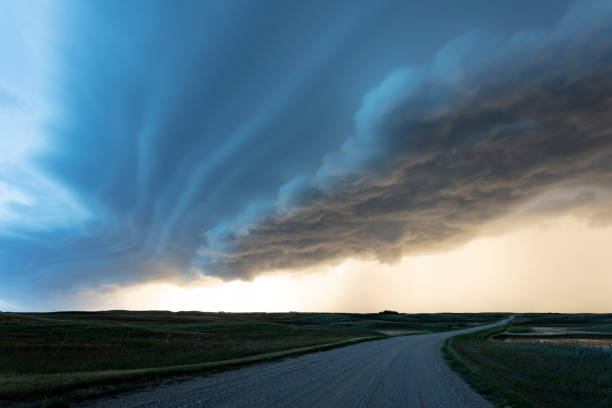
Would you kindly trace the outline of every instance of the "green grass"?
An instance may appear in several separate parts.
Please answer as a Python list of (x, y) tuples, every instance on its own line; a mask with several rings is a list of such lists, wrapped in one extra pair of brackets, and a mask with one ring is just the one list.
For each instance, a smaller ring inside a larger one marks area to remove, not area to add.
[(205, 372), (221, 368), (233, 367), (316, 351), (320, 351), (355, 343), (383, 338), (379, 336), (359, 338), (337, 342), (255, 355), (247, 357), (211, 362), (164, 367), (124, 370), (112, 370), (50, 374), (35, 374), (5, 377), (0, 377), (0, 385), (3, 397), (8, 398), (24, 397), (35, 394), (43, 395), (60, 391), (71, 390), (76, 388), (93, 384), (111, 384), (136, 379), (146, 379)]
[[(495, 340), (495, 334), (507, 328), (460, 336), (450, 339), (445, 345), (443, 350), (452, 368), (460, 373), (470, 385), (489, 399), (498, 407), (533, 407), (576, 408), (580, 407), (599, 408), (610, 408), (612, 404), (612, 350), (608, 349), (578, 345), (539, 343), (514, 343)], [(510, 327), (507, 331), (523, 333), (526, 323), (540, 326), (547, 325), (558, 327), (564, 324), (579, 329), (586, 326), (593, 330), (601, 326), (606, 331), (609, 315), (583, 315), (579, 316), (565, 315), (528, 315), (516, 319), (515, 324), (519, 324), (518, 329)]]
[(512, 326), (507, 329), (507, 333), (520, 334), (533, 333), (534, 331), (531, 327), (523, 326)]
[(106, 312), (17, 313), (0, 313), (0, 405), (21, 400), (34, 400), (90, 387), (129, 381), (135, 382), (183, 374), (202, 372), (341, 345), (356, 341), (384, 337), (383, 330), (430, 332), (467, 327), (499, 320), (504, 314), (429, 314), (413, 315), (389, 313), (372, 314), (296, 313), (217, 313), (152, 311), (148, 312), (110, 311)]
[(612, 314), (567, 314), (551, 313), (535, 314), (523, 314), (517, 319), (517, 323), (528, 326), (542, 326), (565, 327), (580, 327), (584, 328), (589, 327), (595, 327), (601, 330), (612, 330)]

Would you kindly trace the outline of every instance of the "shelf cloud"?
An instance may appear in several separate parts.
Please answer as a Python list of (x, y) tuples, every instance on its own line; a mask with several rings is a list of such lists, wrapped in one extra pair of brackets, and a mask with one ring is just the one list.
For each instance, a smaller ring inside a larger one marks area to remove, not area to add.
[(596, 204), (596, 195), (610, 203), (608, 193), (612, 188), (612, 47), (608, 39), (612, 34), (611, 6), (601, 5), (587, 11), (581, 10), (569, 15), (553, 30), (546, 32), (520, 32), (503, 41), (492, 39), (482, 32), (471, 32), (451, 42), (439, 51), (431, 64), (397, 70), (366, 95), (355, 117), (356, 133), (345, 142), (340, 151), (332, 155), (313, 177), (291, 187), (291, 197), (280, 196), (279, 202), (291, 202), (291, 206), (283, 205), (251, 225), (210, 231), (196, 260), (207, 273), (233, 278), (251, 277), (263, 271), (306, 267), (318, 263), (353, 257), (393, 262), (405, 254), (442, 248), (470, 238), (486, 223), (510, 213), (519, 206), (552, 190), (579, 190), (589, 185), (593, 191), (581, 198)]
[(108, 0), (103, 2), (47, 3), (44, 14), (26, 13), (18, 3), (0, 5), (18, 11), (0, 13), (0, 45), (12, 63), (0, 69), (0, 299), (30, 299), (82, 289), (156, 281), (189, 283), (203, 276), (247, 280), (275, 270), (295, 271), (315, 265), (355, 258), (393, 262), (405, 255), (447, 249), (480, 233), (487, 225), (511, 214), (519, 222), (537, 216), (579, 209), (593, 214), (592, 223), (608, 222), (612, 174), (612, 7), (609, 2), (580, 2), (566, 10), (569, 0), (546, 3), (439, 2), (455, 12), (440, 14), (432, 5), (401, 1), (304, 2), (267, 1), (265, 7), (253, 1), (170, 3)]

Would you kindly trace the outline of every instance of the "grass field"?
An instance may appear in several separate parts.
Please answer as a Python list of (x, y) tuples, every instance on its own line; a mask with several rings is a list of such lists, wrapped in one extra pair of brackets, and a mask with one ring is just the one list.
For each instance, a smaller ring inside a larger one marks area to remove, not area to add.
[(206, 371), (268, 358), (282, 357), (288, 353), (313, 351), (324, 345), (337, 345), (356, 340), (380, 338), (390, 334), (407, 334), (442, 331), (468, 327), (501, 319), (503, 314), (427, 314), (413, 315), (393, 313), (358, 314), (304, 313), (218, 313), (153, 311), (149, 312), (111, 311), (105, 312), (17, 313), (0, 313), (0, 406), (19, 400), (35, 399), (88, 386)]
[[(487, 396), (499, 407), (508, 407), (607, 408), (612, 407), (612, 346), (594, 346), (580, 341), (591, 338), (602, 344), (602, 339), (612, 339), (612, 315), (594, 315), (526, 314), (516, 319), (511, 326), (453, 338), (447, 342), (444, 351), (452, 367), (461, 374), (476, 389)], [(576, 343), (556, 344), (554, 339), (576, 340)], [(522, 342), (507, 341), (519, 338)]]

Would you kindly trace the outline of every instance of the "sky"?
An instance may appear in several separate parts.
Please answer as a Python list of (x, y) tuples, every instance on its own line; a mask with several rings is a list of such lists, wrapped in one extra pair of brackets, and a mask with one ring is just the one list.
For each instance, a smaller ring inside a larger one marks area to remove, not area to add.
[(612, 309), (612, 253), (612, 42), (612, 2), (595, 0), (485, 1), (206, 1), (0, 1), (0, 310), (139, 309), (254, 311), (377, 311), (390, 308), (406, 312), (517, 311), (603, 312)]

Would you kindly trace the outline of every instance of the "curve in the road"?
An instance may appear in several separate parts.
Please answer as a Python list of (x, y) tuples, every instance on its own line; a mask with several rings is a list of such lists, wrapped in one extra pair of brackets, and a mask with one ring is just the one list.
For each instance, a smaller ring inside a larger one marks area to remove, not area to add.
[(438, 408), (453, 407), (488, 408), (492, 405), (466, 385), (444, 362), (440, 349), (444, 340), (450, 337), (507, 323), (511, 318), (494, 324), (458, 331), (392, 338), (364, 343), (272, 362), (263, 363), (238, 369), (195, 378), (182, 382), (96, 401), (85, 405), (90, 408), (109, 407), (207, 407), (260, 407), (264, 408), (281, 407), (407, 407), (414, 408), (425, 407)]

